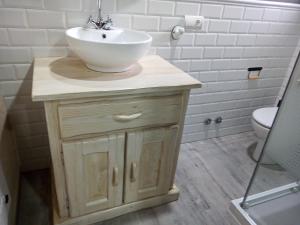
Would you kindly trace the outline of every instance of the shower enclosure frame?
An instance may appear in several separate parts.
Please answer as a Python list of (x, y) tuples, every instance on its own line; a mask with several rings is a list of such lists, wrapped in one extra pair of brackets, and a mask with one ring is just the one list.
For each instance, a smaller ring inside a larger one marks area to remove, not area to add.
[(298, 182), (294, 182), (294, 183), (289, 184), (276, 188), (263, 192), (249, 196), (248, 195), (248, 200), (246, 206), (248, 207), (244, 208), (241, 206), (241, 202), (242, 204), (244, 197), (237, 199), (231, 201), (230, 210), (233, 215), (238, 221), (241, 225), (257, 225), (257, 224), (249, 215), (246, 210), (249, 208), (262, 203), (269, 201), (294, 193), (300, 190), (300, 187)]

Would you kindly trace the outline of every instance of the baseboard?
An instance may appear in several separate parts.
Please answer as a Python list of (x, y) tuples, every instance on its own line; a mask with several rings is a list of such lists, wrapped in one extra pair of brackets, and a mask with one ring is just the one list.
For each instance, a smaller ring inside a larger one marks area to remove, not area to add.
[(137, 211), (143, 209), (161, 205), (177, 200), (179, 196), (179, 189), (175, 186), (165, 195), (154, 197), (131, 203), (122, 205), (117, 207), (101, 211), (96, 212), (86, 215), (78, 217), (72, 218), (63, 219), (59, 218), (55, 205), (55, 196), (52, 196), (54, 205), (53, 214), (53, 225), (86, 225), (93, 224), (99, 222), (117, 217), (128, 213)]

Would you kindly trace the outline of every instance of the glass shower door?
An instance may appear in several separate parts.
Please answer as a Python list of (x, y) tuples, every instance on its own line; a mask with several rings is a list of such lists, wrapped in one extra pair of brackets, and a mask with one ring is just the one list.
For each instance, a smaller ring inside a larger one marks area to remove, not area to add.
[[(272, 128), (269, 134), (258, 163), (241, 205), (247, 213), (249, 217), (259, 225), (295, 225), (300, 224), (300, 189), (299, 185), (300, 175), (300, 63), (299, 56), (284, 95), (282, 103), (279, 109)], [(271, 158), (275, 165), (264, 165), (260, 163), (266, 155)]]

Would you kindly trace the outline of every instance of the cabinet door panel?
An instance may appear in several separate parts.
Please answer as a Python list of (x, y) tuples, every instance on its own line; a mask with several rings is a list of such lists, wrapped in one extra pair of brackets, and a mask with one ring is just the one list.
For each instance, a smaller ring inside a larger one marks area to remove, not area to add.
[(169, 191), (172, 178), (171, 171), (174, 160), (175, 148), (178, 130), (178, 126), (171, 126), (173, 127), (150, 129), (139, 131), (129, 132), (127, 142), (126, 162), (125, 201), (127, 203), (159, 195), (165, 194)]
[(77, 216), (89, 213), (95, 211), (109, 208), (123, 204), (122, 201), (123, 178), (122, 173), (124, 165), (124, 134), (116, 134), (93, 139), (79, 141), (75, 142), (63, 143), (63, 152), (65, 164), (65, 168), (70, 209), (71, 216)]

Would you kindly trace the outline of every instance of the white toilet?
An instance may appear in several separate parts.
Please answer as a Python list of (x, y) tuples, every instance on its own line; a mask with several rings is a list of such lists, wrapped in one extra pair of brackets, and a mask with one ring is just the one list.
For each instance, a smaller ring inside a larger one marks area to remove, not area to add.
[[(254, 111), (252, 115), (252, 125), (258, 139), (258, 142), (255, 150), (253, 153), (253, 158), (257, 161), (261, 153), (268, 134), (271, 128), (278, 110), (278, 107), (269, 107), (265, 108), (261, 108)], [(269, 157), (266, 153), (262, 159), (261, 163), (266, 164), (274, 164), (274, 163)]]

